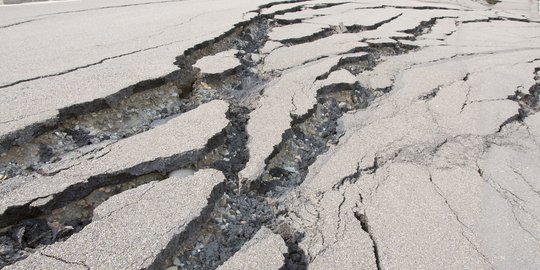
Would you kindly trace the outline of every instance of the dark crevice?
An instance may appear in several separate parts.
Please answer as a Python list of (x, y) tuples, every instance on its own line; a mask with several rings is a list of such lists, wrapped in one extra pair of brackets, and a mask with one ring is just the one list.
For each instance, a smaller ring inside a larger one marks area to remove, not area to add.
[(356, 33), (363, 31), (369, 31), (378, 29), (380, 27), (385, 24), (389, 23), (403, 15), (403, 13), (401, 13), (397, 15), (386, 20), (381, 21), (373, 25), (368, 26), (358, 25), (346, 26), (347, 32)]
[(333, 28), (327, 28), (308, 36), (297, 38), (292, 38), (281, 40), (277, 40), (287, 46), (289, 46), (296, 45), (304, 43), (312, 42), (316, 40), (331, 36), (337, 33), (335, 29)]
[(532, 21), (528, 19), (524, 18), (503, 17), (502, 17), (492, 17), (485, 19), (481, 19), (465, 20), (461, 22), (462, 24), (473, 23), (491, 22), (494, 21), (514, 21), (518, 22), (535, 23), (540, 23), (540, 22), (536, 21)]
[(272, 20), (279, 25), (281, 26), (288, 25), (296, 24), (304, 22), (303, 21), (303, 19), (286, 19), (288, 20), (275, 18)]
[(282, 137), (282, 142), (277, 146), (272, 154), (266, 160), (267, 165), (265, 171), (258, 181), (252, 182), (252, 187), (261, 193), (270, 196), (278, 197), (289, 191), (293, 188), (301, 184), (307, 173), (307, 168), (315, 161), (317, 156), (325, 152), (330, 147), (326, 144), (332, 141), (336, 142), (339, 136), (337, 119), (342, 115), (338, 102), (334, 99), (328, 99), (322, 98), (320, 103), (307, 113), (303, 119), (298, 119), (292, 124), (292, 128), (285, 131)]
[(422, 95), (417, 99), (421, 100), (428, 101), (434, 98), (438, 93), (441, 90), (442, 86), (442, 85), (431, 90), (427, 93)]
[(360, 221), (362, 230), (363, 230), (367, 233), (370, 238), (372, 242), (374, 256), (377, 269), (378, 270), (382, 270), (381, 265), (379, 253), (379, 249), (377, 243), (374, 238), (373, 234), (372, 234), (370, 226), (369, 227), (367, 216), (363, 213), (358, 212), (354, 212), (354, 215), (357, 220)]
[(273, 230), (282, 237), (286, 244), (288, 249), (287, 253), (285, 255), (285, 260), (284, 265), (279, 270), (306, 270), (308, 265), (307, 258), (305, 251), (300, 248), (299, 243), (302, 238), (303, 240), (303, 234), (294, 231), (289, 224), (285, 222), (282, 222), (276, 225), (275, 225)]
[(89, 270), (90, 270), (90, 267), (82, 263), (78, 262), (70, 262), (60, 258), (50, 255), (49, 255), (45, 253), (42, 253), (40, 254), (46, 257), (53, 258), (51, 259), (57, 260), (63, 263), (71, 265), (81, 266)]
[(486, 2), (487, 3), (491, 5), (494, 5), (502, 1), (498, 0), (485, 0)]
[(328, 8), (338, 6), (345, 4), (352, 3), (350, 2), (338, 2), (336, 3), (318, 3), (314, 5), (309, 7), (309, 9), (315, 10)]
[(376, 57), (372, 54), (364, 54), (366, 55), (354, 56), (345, 56), (340, 59), (337, 64), (329, 69), (329, 71), (321, 75), (316, 78), (318, 80), (326, 80), (331, 73), (340, 69), (344, 69), (348, 71), (353, 75), (357, 75), (363, 72), (363, 71), (372, 70), (375, 65)]
[[(287, 46), (291, 46), (315, 41), (337, 34), (344, 33), (357, 33), (363, 31), (375, 30), (381, 26), (390, 22), (400, 17), (402, 13), (391, 18), (382, 21), (373, 25), (365, 26), (361, 25), (343, 26), (344, 25), (334, 26), (323, 29), (320, 31), (304, 37), (279, 40), (279, 41)], [(291, 21), (287, 21), (284, 25), (291, 24)], [(279, 25), (281, 20), (274, 20)], [(297, 22), (301, 24), (301, 21)]]
[(59, 76), (74, 72), (83, 69), (102, 64), (107, 61), (135, 54), (142, 52), (159, 48), (171, 45), (177, 42), (170, 42), (168, 43), (159, 45), (141, 49), (129, 52), (114, 56), (104, 58), (96, 62), (68, 69), (57, 73), (42, 75), (35, 77), (20, 80), (4, 85), (0, 85), (0, 89), (9, 87), (23, 83), (36, 80), (42, 79)]
[(497, 132), (501, 132), (505, 126), (516, 121), (522, 121), (522, 118), (520, 114), (519, 113), (514, 115), (513, 115), (504, 121), (500, 124), (498, 129)]
[(382, 9), (387, 8), (406, 9), (425, 10), (447, 10), (462, 11), (462, 9), (450, 8), (445, 7), (429, 6), (405, 6), (387, 5), (380, 5), (382, 6), (370, 7), (366, 7), (356, 8), (357, 10), (366, 9)]
[(19, 22), (6, 25), (0, 26), (0, 29), (3, 29), (19, 25), (32, 22), (38, 20), (36, 19), (32, 19), (28, 20)]
[(260, 5), (258, 10), (255, 12), (259, 12), (263, 9), (267, 9), (277, 5), (286, 4), (291, 4), (296, 3), (307, 2), (310, 0), (285, 0), (283, 1), (276, 1), (266, 4)]
[(508, 99), (512, 100), (518, 103), (520, 107), (519, 112), (520, 117), (523, 119), (530, 115), (540, 111), (540, 105), (539, 101), (540, 95), (540, 83), (536, 83), (529, 88), (528, 93), (524, 93), (521, 88), (515, 91), (514, 95), (508, 97)]
[(434, 17), (427, 21), (423, 21), (417, 26), (411, 29), (405, 30), (402, 31), (402, 32), (414, 35), (414, 39), (413, 37), (412, 40), (415, 40), (418, 36), (427, 34), (431, 32), (432, 27), (436, 24), (437, 20), (444, 19), (453, 18), (451, 19), (456, 19), (459, 17), (453, 16), (442, 16), (438, 17)]
[(373, 165), (365, 168), (360, 168), (360, 164), (358, 164), (355, 172), (349, 175), (344, 177), (337, 183), (331, 188), (334, 190), (338, 190), (346, 183), (352, 184), (356, 183), (361, 176), (367, 174), (375, 174), (380, 167), (385, 164), (380, 164), (379, 158), (375, 158), (373, 162)]

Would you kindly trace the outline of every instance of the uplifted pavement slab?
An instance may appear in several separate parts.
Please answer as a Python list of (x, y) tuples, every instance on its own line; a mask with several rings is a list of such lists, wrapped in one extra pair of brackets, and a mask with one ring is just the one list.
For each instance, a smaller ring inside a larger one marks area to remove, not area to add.
[(287, 247), (281, 236), (275, 234), (269, 229), (263, 226), (253, 237), (253, 238), (243, 245), (241, 249), (222, 265), (217, 269), (222, 270), (258, 269), (265, 270), (277, 270), (284, 266), (284, 258), (283, 254), (287, 253)]
[(106, 184), (106, 178), (125, 173), (136, 175), (157, 171), (167, 171), (172, 166), (186, 166), (196, 161), (210, 139), (220, 133), (228, 124), (225, 114), (228, 109), (228, 104), (224, 101), (212, 101), (193, 110), (180, 115), (155, 128), (109, 145), (89, 156), (85, 156), (58, 169), (50, 176), (33, 175), (26, 177), (15, 177), (2, 182), (0, 186), (0, 192), (2, 196), (0, 206), (1, 219), (3, 225), (8, 221), (9, 217), (22, 215), (29, 208), (31, 203), (39, 199), (46, 199), (39, 207), (54, 204), (56, 199), (76, 198), (83, 196), (97, 186)]
[(202, 74), (220, 74), (234, 69), (241, 66), (241, 62), (236, 56), (238, 50), (231, 49), (231, 50), (224, 51), (219, 53), (202, 58), (196, 62), (193, 66), (200, 69)]
[(193, 175), (181, 178), (173, 177), (157, 182), (152, 182), (113, 196), (95, 209), (93, 221), (81, 231), (64, 242), (59, 242), (44, 249), (26, 259), (6, 268), (6, 269), (69, 269), (73, 267), (85, 266), (83, 269), (162, 269), (166, 259), (170, 259), (171, 248), (177, 245), (182, 238), (191, 233), (195, 222), (219, 195), (219, 188), (224, 180), (223, 174), (215, 170), (202, 170)]

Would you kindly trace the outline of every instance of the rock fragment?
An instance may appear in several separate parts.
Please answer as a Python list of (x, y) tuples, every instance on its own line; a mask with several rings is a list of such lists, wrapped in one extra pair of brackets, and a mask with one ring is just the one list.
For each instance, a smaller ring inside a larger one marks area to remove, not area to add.
[(283, 132), (290, 127), (290, 123), (294, 117), (301, 117), (307, 113), (313, 106), (316, 102), (317, 91), (324, 85), (324, 81), (317, 81), (316, 78), (329, 70), (339, 62), (340, 56), (335, 56), (324, 59), (315, 62), (287, 72), (265, 90), (266, 95), (259, 101), (259, 107), (250, 114), (250, 120), (247, 126), (247, 130), (249, 137), (248, 146), (250, 153), (250, 158), (244, 170), (240, 172), (239, 176), (244, 179), (252, 181), (258, 178), (264, 169), (264, 160), (272, 153), (274, 146), (278, 145), (281, 140)]

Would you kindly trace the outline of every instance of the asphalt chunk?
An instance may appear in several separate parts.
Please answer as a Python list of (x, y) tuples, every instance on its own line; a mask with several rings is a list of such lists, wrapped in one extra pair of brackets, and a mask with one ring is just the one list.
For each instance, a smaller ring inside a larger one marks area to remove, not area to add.
[(262, 227), (251, 240), (246, 243), (238, 252), (221, 266), (217, 269), (222, 270), (247, 269), (259, 269), (264, 270), (279, 269), (283, 266), (284, 262), (283, 254), (287, 252), (287, 247), (284, 241), (279, 235), (275, 234), (269, 229), (265, 227)]

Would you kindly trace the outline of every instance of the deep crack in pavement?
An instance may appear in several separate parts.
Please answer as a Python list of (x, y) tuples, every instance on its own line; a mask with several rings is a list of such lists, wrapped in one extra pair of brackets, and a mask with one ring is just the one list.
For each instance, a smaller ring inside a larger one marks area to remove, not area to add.
[[(173, 59), (176, 69), (159, 78), (147, 79), (89, 101), (63, 105), (54, 116), (2, 132), (0, 164), (0, 266), (8, 269), (80, 267), (87, 270), (101, 267), (135, 269), (235, 269), (239, 267), (295, 269), (376, 269), (417, 267), (494, 269), (519, 263), (521, 269), (540, 265), (533, 253), (538, 247), (540, 216), (535, 160), (539, 155), (539, 124), (540, 62), (534, 56), (540, 49), (529, 41), (538, 39), (528, 28), (538, 29), (538, 21), (523, 11), (495, 3), (416, 2), (405, 0), (393, 3), (297, 1), (270, 2), (244, 12), (234, 27), (190, 47)], [(166, 43), (48, 75), (4, 84), (5, 91), (47, 80), (70, 76), (170, 46)], [(66, 11), (31, 17), (35, 19), (6, 24), (0, 29), (7, 31), (71, 13), (110, 12), (155, 4), (176, 5), (178, 1), (160, 1)], [(29, 115), (16, 115), (0, 123), (10, 125), (28, 120)], [(516, 34), (511, 43), (499, 34), (511, 28)], [(519, 254), (524, 259), (517, 263), (510, 254)], [(520, 240), (521, 246), (514, 246), (513, 236)], [(92, 245), (88, 252), (80, 246)]]

